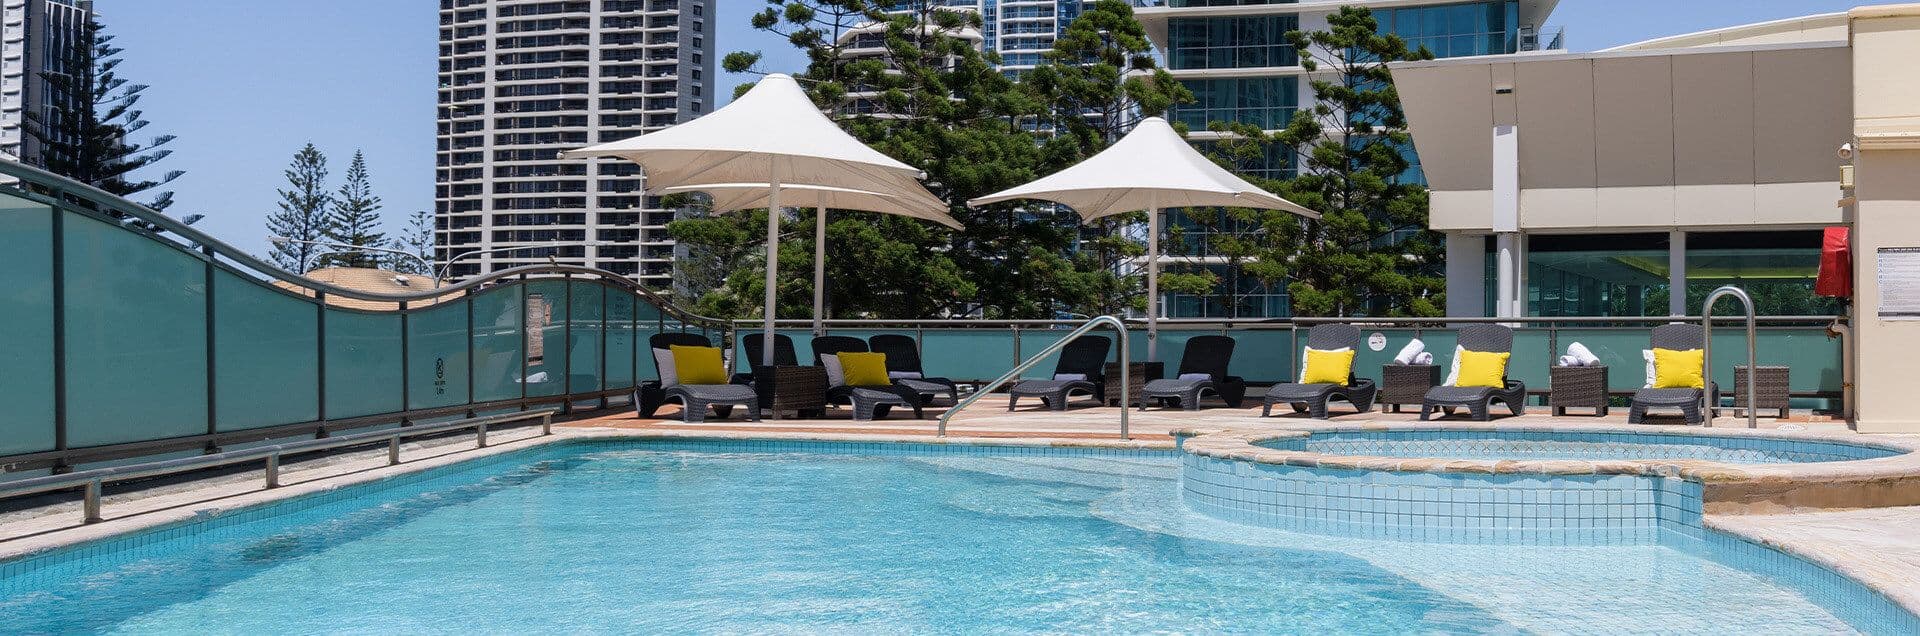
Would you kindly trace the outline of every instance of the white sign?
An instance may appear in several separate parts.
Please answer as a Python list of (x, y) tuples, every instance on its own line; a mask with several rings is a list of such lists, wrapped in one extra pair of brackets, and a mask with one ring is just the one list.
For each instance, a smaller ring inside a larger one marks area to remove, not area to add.
[(1879, 290), (1878, 317), (1894, 319), (1920, 319), (1920, 248), (1903, 247), (1899, 248), (1881, 248), (1877, 250), (1877, 278)]
[(1387, 344), (1387, 338), (1382, 332), (1373, 332), (1368, 339), (1368, 345), (1371, 350), (1376, 352), (1383, 351)]

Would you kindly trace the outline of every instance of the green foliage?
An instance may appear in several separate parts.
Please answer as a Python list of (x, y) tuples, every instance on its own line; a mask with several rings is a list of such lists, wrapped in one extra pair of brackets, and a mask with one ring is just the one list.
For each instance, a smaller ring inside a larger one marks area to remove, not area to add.
[(406, 231), (400, 238), (391, 242), (391, 248), (400, 250), (418, 257), (418, 259), (394, 255), (388, 261), (387, 268), (398, 272), (423, 275), (435, 275), (425, 266), (435, 262), (435, 243), (434, 238), (435, 220), (433, 215), (423, 210), (416, 210), (409, 216)]
[[(155, 164), (170, 155), (172, 150), (160, 149), (175, 139), (173, 135), (159, 135), (144, 144), (130, 142), (131, 135), (149, 125), (135, 107), (147, 85), (130, 83), (116, 73), (120, 51), (97, 19), (90, 19), (80, 27), (79, 38), (51, 63), (57, 69), (40, 73), (48, 88), (46, 116), (30, 108), (25, 113), (22, 132), (40, 147), (23, 158), (47, 170), (125, 198), (152, 190), (181, 177), (182, 171), (167, 171), (156, 179), (137, 178), (132, 173)], [(151, 209), (163, 211), (173, 203), (171, 191), (158, 193), (144, 204)], [(154, 232), (161, 229), (149, 223), (129, 220), (130, 225)], [(180, 219), (188, 225), (198, 221), (203, 215), (193, 214)]]
[[(387, 241), (385, 235), (379, 230), (381, 198), (372, 193), (370, 178), (362, 152), (357, 149), (345, 175), (345, 181), (336, 191), (330, 202), (330, 208), (322, 230), (325, 240), (343, 245), (376, 248), (384, 247)], [(351, 267), (378, 267), (383, 259), (381, 254), (376, 252), (332, 251), (320, 260), (322, 266)]]
[(1294, 313), (1307, 316), (1348, 315), (1441, 315), (1444, 310), (1443, 246), (1439, 235), (1426, 229), (1428, 203), (1425, 187), (1401, 179), (1410, 165), (1400, 149), (1411, 147), (1404, 114), (1389, 70), (1380, 61), (1431, 59), (1426, 49), (1410, 50), (1398, 36), (1378, 33), (1376, 20), (1366, 8), (1345, 7), (1329, 17), (1329, 30), (1287, 34), (1298, 50), (1317, 104), (1297, 114), (1272, 140), (1307, 151), (1299, 174), (1282, 188), (1282, 195), (1324, 215), (1322, 219), (1305, 223), (1298, 241), (1298, 253), (1287, 266)]
[(284, 174), (288, 182), (288, 188), (278, 190), (281, 200), (278, 204), (279, 210), (268, 214), (266, 221), (268, 234), (292, 240), (275, 243), (269, 254), (270, 260), (283, 269), (302, 274), (325, 249), (312, 243), (327, 240), (328, 208), (332, 198), (324, 183), (328, 174), (325, 155), (310, 142), (295, 154)]

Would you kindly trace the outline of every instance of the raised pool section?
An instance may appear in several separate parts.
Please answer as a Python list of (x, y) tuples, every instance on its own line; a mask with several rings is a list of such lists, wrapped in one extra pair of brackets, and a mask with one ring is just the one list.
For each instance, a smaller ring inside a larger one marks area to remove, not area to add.
[(1882, 479), (1911, 479), (1919, 471), (1910, 449), (1899, 444), (1769, 432), (1696, 429), (1656, 432), (1626, 426), (1580, 430), (1515, 426), (1411, 424), (1325, 427), (1282, 431), (1223, 431), (1184, 435), (1183, 486), (1186, 502), (1196, 510), (1233, 521), (1297, 531), (1394, 540), (1462, 544), (1641, 545), (1700, 538), (1703, 511), (1737, 511), (1754, 505), (1791, 505), (1822, 496), (1858, 496), (1862, 488), (1832, 487)]

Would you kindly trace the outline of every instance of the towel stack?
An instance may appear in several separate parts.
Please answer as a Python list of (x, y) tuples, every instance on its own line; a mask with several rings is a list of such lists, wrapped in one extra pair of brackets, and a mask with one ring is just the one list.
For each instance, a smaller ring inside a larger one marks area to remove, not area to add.
[(1568, 345), (1567, 354), (1560, 357), (1558, 361), (1559, 366), (1570, 367), (1600, 366), (1600, 360), (1586, 347), (1580, 343), (1576, 342)]
[(1405, 365), (1413, 364), (1420, 365), (1429, 365), (1433, 363), (1433, 355), (1429, 352), (1424, 351), (1425, 344), (1420, 339), (1414, 339), (1397, 354), (1394, 359), (1396, 364)]

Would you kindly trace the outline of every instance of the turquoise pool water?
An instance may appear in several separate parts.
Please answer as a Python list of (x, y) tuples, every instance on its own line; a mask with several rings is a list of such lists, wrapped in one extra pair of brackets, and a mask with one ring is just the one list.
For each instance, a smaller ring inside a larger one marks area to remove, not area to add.
[(240, 515), (228, 523), (186, 528), (114, 550), (62, 558), (0, 578), (0, 613), (7, 632), (209, 633), (848, 632), (922, 633), (1253, 632), (1316, 633), (1547, 632), (1773, 633), (1890, 632), (1896, 618), (1848, 607), (1822, 607), (1791, 581), (1772, 580), (1660, 546), (1589, 547), (1439, 546), (1289, 533), (1214, 520), (1188, 511), (1179, 498), (1177, 455), (1083, 456), (745, 452), (718, 442), (665, 447), (636, 444), (567, 445), (511, 455), (499, 461), (354, 491), (281, 514)]

